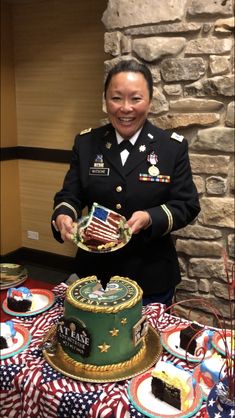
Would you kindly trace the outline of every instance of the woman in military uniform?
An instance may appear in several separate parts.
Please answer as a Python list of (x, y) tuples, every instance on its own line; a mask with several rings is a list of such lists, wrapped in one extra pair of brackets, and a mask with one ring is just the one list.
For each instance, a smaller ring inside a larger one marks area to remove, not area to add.
[(170, 233), (185, 226), (195, 219), (200, 210), (198, 196), (192, 177), (188, 153), (188, 144), (184, 137), (174, 132), (170, 133), (158, 128), (149, 122), (147, 118), (153, 94), (153, 82), (150, 69), (134, 60), (126, 60), (120, 62), (110, 70), (105, 82), (104, 91), (107, 111), (110, 123), (95, 129), (87, 129), (75, 137), (70, 167), (65, 177), (62, 189), (56, 193), (54, 200), (54, 211), (52, 217), (52, 228), (54, 236), (60, 243), (71, 239), (73, 224), (80, 218), (85, 207), (89, 210), (94, 201), (123, 215), (132, 231), (132, 237), (128, 244), (119, 250), (103, 254), (87, 252), (78, 248), (75, 263), (75, 271), (79, 278), (95, 275), (106, 285), (112, 275), (128, 277), (136, 281), (143, 289), (145, 302), (155, 301), (170, 304), (176, 286), (181, 280), (177, 255)]

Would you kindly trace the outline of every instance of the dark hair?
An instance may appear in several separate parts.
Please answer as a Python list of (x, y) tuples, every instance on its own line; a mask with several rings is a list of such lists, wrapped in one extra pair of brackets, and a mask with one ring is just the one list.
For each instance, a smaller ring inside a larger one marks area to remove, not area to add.
[(112, 67), (107, 76), (104, 85), (104, 97), (106, 97), (107, 90), (113, 76), (121, 72), (132, 72), (141, 73), (144, 77), (147, 83), (149, 92), (150, 100), (152, 99), (153, 95), (153, 80), (151, 72), (148, 67), (143, 64), (132, 59), (130, 60), (123, 60), (119, 62), (114, 66)]

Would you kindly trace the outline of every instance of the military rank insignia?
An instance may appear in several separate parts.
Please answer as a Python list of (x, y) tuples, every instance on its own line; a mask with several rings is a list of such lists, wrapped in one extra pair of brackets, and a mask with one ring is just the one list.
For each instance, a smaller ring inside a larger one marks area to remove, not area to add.
[(93, 128), (89, 128), (82, 130), (80, 133), (80, 135), (83, 135), (90, 132), (92, 129)]
[(177, 140), (178, 142), (182, 142), (184, 138), (184, 136), (182, 135), (180, 135), (175, 132), (173, 132), (171, 136), (171, 138)]

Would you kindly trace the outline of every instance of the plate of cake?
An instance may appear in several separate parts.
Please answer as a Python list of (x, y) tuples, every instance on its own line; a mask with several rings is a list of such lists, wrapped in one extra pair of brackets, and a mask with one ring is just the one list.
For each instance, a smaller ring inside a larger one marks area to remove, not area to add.
[(204, 360), (198, 365), (194, 369), (193, 373), (193, 377), (200, 386), (201, 387), (204, 399), (208, 399), (207, 398), (210, 392), (214, 385), (218, 383), (221, 379), (225, 377), (225, 359), (221, 357), (216, 351), (210, 358)]
[(8, 290), (6, 299), (3, 302), (2, 307), (5, 312), (10, 315), (17, 316), (30, 316), (38, 314), (43, 312), (50, 308), (54, 304), (55, 300), (55, 296), (53, 292), (47, 289), (29, 289), (25, 287), (20, 287), (16, 288), (9, 288)]
[(192, 378), (192, 374), (183, 370), (181, 366), (176, 366), (170, 362), (159, 361), (154, 368), (140, 375), (135, 377), (130, 381), (128, 389), (130, 400), (137, 410), (149, 417), (164, 418), (176, 418), (189, 417), (195, 414), (200, 408), (203, 401), (202, 392), (199, 385), (196, 385)]
[(31, 336), (29, 332), (23, 325), (19, 324), (15, 324), (10, 320), (0, 323), (0, 333), (1, 331), (0, 340), (0, 356), (1, 360), (6, 359), (20, 353), (26, 348), (27, 348), (31, 341)]
[(83, 217), (78, 223), (73, 234), (73, 240), (76, 245), (86, 251), (101, 253), (115, 251), (121, 248), (128, 243), (131, 238), (131, 229), (126, 227), (126, 221), (125, 217), (97, 203), (94, 203), (88, 216)]
[[(234, 330), (232, 334), (232, 331), (227, 329), (225, 330), (219, 331), (215, 331), (212, 340), (212, 344), (213, 346), (220, 354), (225, 355), (227, 351), (230, 355), (232, 350), (232, 353), (233, 357), (235, 353), (235, 332)], [(226, 336), (225, 334), (226, 331)]]
[(214, 350), (212, 344), (213, 331), (197, 324), (193, 323), (188, 325), (187, 324), (181, 325), (174, 329), (161, 333), (161, 339), (163, 347), (170, 353), (177, 357), (185, 360), (186, 359), (191, 362), (201, 362), (204, 358), (208, 358), (212, 356)]
[(18, 264), (6, 263), (1, 263), (0, 266), (0, 289), (5, 290), (3, 289), (7, 289), (10, 287), (21, 284), (22, 283), (26, 280), (28, 276), (28, 272), (27, 269), (23, 266)]

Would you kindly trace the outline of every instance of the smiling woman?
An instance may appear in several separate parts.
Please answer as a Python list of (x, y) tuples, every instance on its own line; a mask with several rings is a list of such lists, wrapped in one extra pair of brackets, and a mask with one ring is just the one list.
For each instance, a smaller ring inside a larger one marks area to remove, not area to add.
[(113, 252), (88, 252), (79, 247), (76, 259), (76, 273), (79, 278), (96, 275), (105, 287), (112, 276), (120, 275), (137, 281), (144, 291), (144, 303), (150, 295), (152, 301), (170, 304), (176, 284), (180, 283), (180, 272), (176, 252), (170, 235), (171, 231), (181, 228), (193, 220), (200, 210), (196, 188), (192, 180), (187, 141), (176, 133), (171, 134), (160, 129), (150, 123), (147, 118), (153, 94), (153, 80), (149, 68), (133, 59), (121, 61), (111, 69), (105, 81), (104, 90), (107, 111), (110, 123), (95, 129), (87, 129), (76, 136), (74, 144), (70, 168), (65, 177), (62, 189), (55, 195), (52, 219), (53, 236), (60, 242), (73, 239), (74, 222), (78, 222), (83, 210), (87, 205), (89, 212), (94, 202), (120, 214), (126, 219), (126, 226), (130, 229), (131, 239), (125, 246)]
[[(152, 86), (151, 81), (148, 85), (148, 80), (151, 80), (150, 76), (147, 72), (147, 78), (146, 80), (145, 75), (138, 71), (134, 72), (135, 65), (133, 64), (131, 71), (126, 65), (126, 71), (124, 65), (121, 66), (122, 72), (110, 72), (110, 76), (107, 80), (105, 86), (105, 92), (106, 106), (110, 122), (120, 135), (125, 139), (130, 139), (143, 125), (147, 117), (151, 103), (152, 91)], [(136, 62), (136, 69), (140, 68), (139, 67)]]
[(113, 76), (112, 80), (109, 85), (106, 95), (106, 106), (110, 121), (114, 127), (124, 139), (129, 139), (140, 129), (148, 114), (150, 103), (150, 99), (146, 81), (140, 73), (127, 73), (123, 72)]

